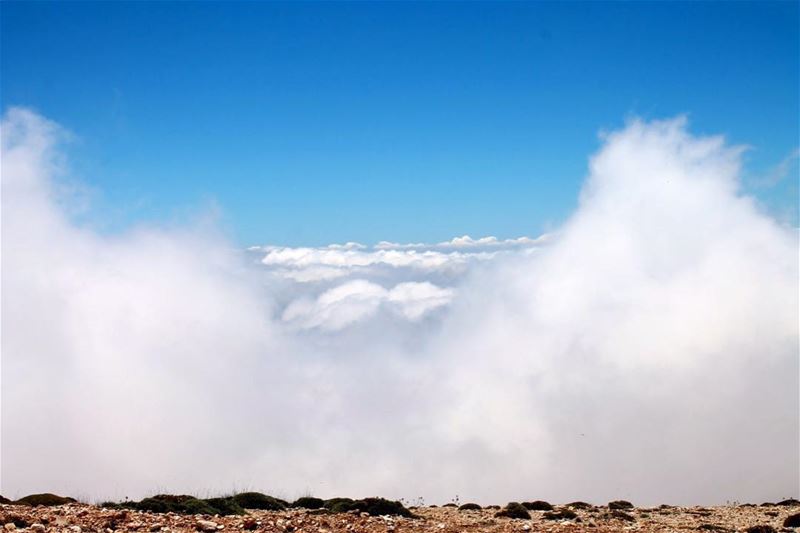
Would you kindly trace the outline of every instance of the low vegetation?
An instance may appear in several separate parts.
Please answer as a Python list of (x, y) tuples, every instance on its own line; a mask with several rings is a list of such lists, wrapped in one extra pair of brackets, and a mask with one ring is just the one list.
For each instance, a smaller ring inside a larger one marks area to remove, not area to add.
[(612, 510), (620, 510), (631, 509), (634, 507), (632, 503), (628, 501), (624, 500), (616, 500), (608, 503), (608, 508)]
[(550, 511), (543, 513), (542, 518), (549, 520), (559, 520), (566, 519), (571, 520), (577, 518), (578, 516), (575, 512), (567, 508), (562, 509)]
[(324, 507), (325, 501), (319, 498), (306, 496), (297, 499), (291, 506), (297, 508), (314, 509), (319, 509)]
[(481, 510), (482, 508), (479, 504), (473, 503), (465, 503), (459, 507), (459, 510)]
[(70, 503), (74, 503), (78, 500), (68, 497), (64, 497), (49, 493), (44, 493), (40, 494), (33, 494), (20, 499), (13, 503), (20, 505), (36, 506), (40, 505), (47, 506), (55, 506)]
[(502, 510), (498, 511), (495, 515), (497, 517), (505, 517), (515, 519), (530, 519), (531, 516), (527, 509), (521, 504), (517, 502), (509, 502)]
[(289, 507), (289, 503), (281, 499), (263, 494), (258, 492), (245, 492), (243, 493), (235, 494), (232, 498), (241, 508), (246, 509), (268, 510), (275, 511), (283, 510)]
[(553, 506), (549, 503), (545, 501), (537, 500), (538, 501), (526, 502), (521, 503), (525, 508), (529, 510), (540, 511), (548, 511), (553, 510)]

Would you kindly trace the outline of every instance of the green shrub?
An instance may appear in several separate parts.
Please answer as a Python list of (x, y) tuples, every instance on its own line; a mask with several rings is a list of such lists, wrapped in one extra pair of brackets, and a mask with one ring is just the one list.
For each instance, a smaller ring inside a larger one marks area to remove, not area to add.
[(12, 502), (12, 501), (0, 495), (0, 504), (11, 504)]
[(154, 513), (174, 513), (188, 515), (202, 514), (207, 515), (221, 515), (244, 514), (242, 507), (232, 498), (221, 498), (199, 499), (190, 495), (180, 495), (161, 494), (146, 498), (139, 501), (127, 501), (118, 503), (104, 502), (103, 507), (122, 509), (129, 509)]
[(473, 503), (465, 503), (459, 507), (459, 510), (481, 510), (482, 508), (479, 504)]
[(521, 504), (517, 502), (509, 502), (505, 508), (495, 514), (496, 517), (505, 517), (515, 519), (530, 519), (531, 516), (527, 509)]
[(338, 513), (346, 512), (351, 510), (355, 510), (354, 501), (352, 498), (344, 498), (338, 497), (336, 498), (332, 498), (324, 501), (323, 507), (333, 512)]
[(333, 498), (324, 502), (324, 507), (334, 513), (340, 513), (352, 511), (365, 512), (373, 516), (391, 515), (395, 516), (414, 517), (413, 513), (406, 508), (403, 504), (398, 501), (393, 501), (382, 498), (366, 498), (358, 500), (354, 500), (349, 498)]
[(525, 508), (529, 510), (542, 511), (548, 511), (553, 510), (553, 506), (545, 501), (538, 500), (531, 502), (523, 502), (522, 504)]
[(157, 513), (200, 514), (214, 515), (219, 513), (219, 510), (204, 501), (189, 495), (175, 495), (161, 494), (145, 498), (138, 502), (126, 502), (121, 505), (124, 507), (129, 507), (136, 510)]
[(226, 498), (209, 498), (202, 501), (218, 511), (213, 514), (218, 514), (223, 516), (228, 515), (240, 515), (244, 514), (244, 509), (236, 503), (234, 499), (230, 497)]
[(291, 506), (296, 508), (315, 509), (319, 509), (325, 506), (325, 501), (319, 498), (313, 497), (301, 497), (296, 500)]
[(16, 501), (16, 504), (32, 506), (42, 505), (45, 506), (55, 506), (70, 503), (76, 503), (75, 499), (67, 497), (63, 497), (49, 493), (43, 493), (41, 494), (35, 494), (27, 496)]
[(367, 513), (373, 516), (391, 515), (396, 516), (412, 517), (414, 516), (403, 504), (398, 501), (393, 501), (382, 498), (365, 498), (354, 502), (358, 511)]
[(445, 504), (441, 507), (449, 507), (454, 508), (458, 506), (454, 503), (448, 503), (446, 504)]
[(268, 510), (277, 511), (286, 509), (289, 505), (286, 501), (257, 492), (244, 492), (246, 493), (235, 494), (232, 498), (237, 505), (244, 509)]

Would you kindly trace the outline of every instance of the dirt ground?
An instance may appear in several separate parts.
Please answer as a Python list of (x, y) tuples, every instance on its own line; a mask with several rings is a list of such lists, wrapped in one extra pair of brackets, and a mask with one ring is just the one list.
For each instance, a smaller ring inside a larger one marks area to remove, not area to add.
[(86, 504), (69, 504), (55, 507), (29, 507), (17, 505), (0, 505), (0, 521), (5, 531), (15, 530), (70, 533), (126, 531), (157, 532), (253, 530), (274, 533), (483, 533), (590, 532), (597, 533), (630, 531), (651, 532), (743, 532), (754, 526), (772, 526), (756, 533), (775, 531), (799, 532), (800, 529), (784, 528), (783, 523), (788, 516), (800, 513), (800, 505), (634, 508), (615, 513), (602, 506), (573, 510), (578, 516), (573, 519), (546, 519), (543, 511), (530, 511), (531, 519), (514, 519), (495, 517), (496, 509), (462, 510), (452, 507), (421, 507), (411, 509), (419, 518), (382, 517), (356, 513), (328, 514), (324, 512), (295, 509), (284, 511), (249, 511), (244, 516), (223, 516), (164, 514), (108, 509)]

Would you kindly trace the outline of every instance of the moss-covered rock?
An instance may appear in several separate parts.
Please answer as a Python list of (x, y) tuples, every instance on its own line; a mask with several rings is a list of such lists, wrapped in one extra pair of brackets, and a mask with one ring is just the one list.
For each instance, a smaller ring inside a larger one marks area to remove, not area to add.
[(517, 502), (509, 502), (506, 507), (499, 511), (494, 515), (497, 517), (505, 517), (515, 519), (530, 519), (531, 516), (527, 509), (521, 504)]
[(43, 493), (41, 494), (32, 494), (18, 500), (14, 503), (21, 505), (35, 506), (39, 505), (48, 506), (54, 506), (77, 502), (74, 498), (60, 496), (50, 493)]

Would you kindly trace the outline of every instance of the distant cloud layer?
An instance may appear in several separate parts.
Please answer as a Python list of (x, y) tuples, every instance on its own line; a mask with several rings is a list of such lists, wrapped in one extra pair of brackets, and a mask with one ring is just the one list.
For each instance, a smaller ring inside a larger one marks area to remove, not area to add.
[(71, 221), (62, 127), (28, 110), (12, 107), (2, 120), (2, 460), (0, 491), (7, 496), (48, 491), (98, 498), (136, 497), (153, 491), (198, 492), (250, 488), (292, 497), (308, 492), (323, 496), (376, 494), (443, 502), (453, 497), (497, 504), (511, 499), (606, 500), (622, 497), (644, 504), (767, 500), (800, 494), (798, 483), (798, 242), (796, 229), (781, 226), (739, 191), (741, 150), (719, 137), (691, 136), (684, 119), (631, 123), (604, 136), (602, 148), (592, 158), (578, 209), (562, 227), (543, 237), (506, 240), (462, 237), (436, 244), (352, 243), (317, 248), (258, 246), (241, 252), (208, 227), (138, 227), (119, 235), (105, 235)]
[(281, 314), (283, 320), (303, 329), (339, 330), (376, 316), (382, 308), (392, 311), (396, 317), (417, 322), (430, 313), (448, 305), (456, 293), (456, 289), (472, 266), (512, 254), (531, 254), (546, 242), (547, 236), (532, 239), (527, 237), (505, 240), (489, 237), (477, 239), (463, 236), (447, 242), (432, 244), (402, 244), (383, 241), (371, 247), (358, 243), (335, 244), (317, 248), (299, 247), (253, 246), (248, 251), (259, 260), (274, 283), (294, 282), (293, 286), (284, 290), (295, 296)]

